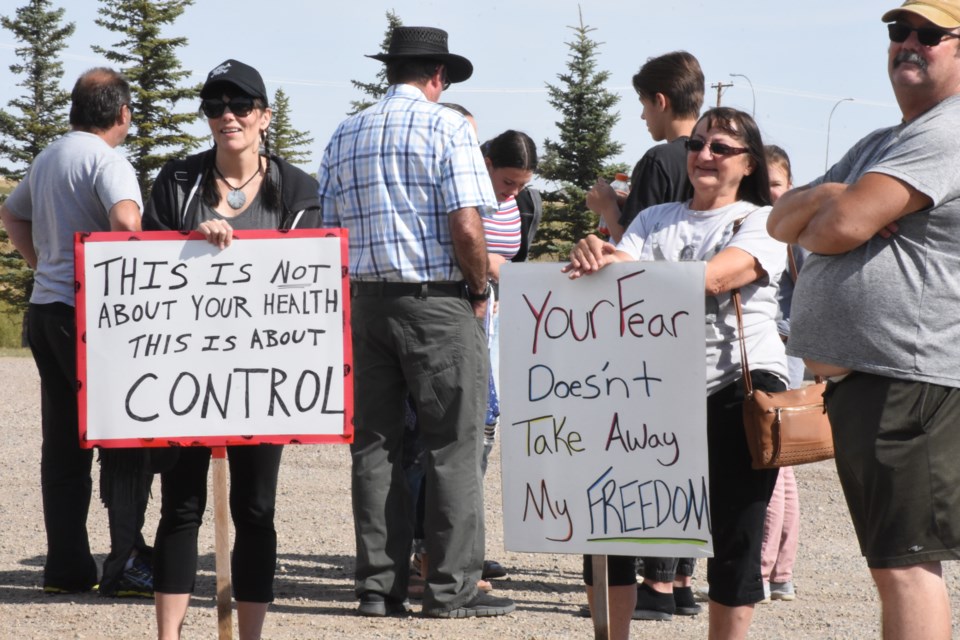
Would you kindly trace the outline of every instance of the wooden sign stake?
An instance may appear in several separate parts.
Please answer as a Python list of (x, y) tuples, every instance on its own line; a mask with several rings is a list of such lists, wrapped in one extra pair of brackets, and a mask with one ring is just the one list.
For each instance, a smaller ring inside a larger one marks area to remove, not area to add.
[(595, 554), (592, 557), (593, 579), (593, 604), (592, 617), (594, 624), (594, 640), (609, 640), (609, 604), (608, 569), (607, 556)]
[(230, 569), (229, 510), (226, 447), (212, 447), (213, 487), (215, 514), (215, 551), (218, 627), (218, 640), (232, 640), (232, 594)]

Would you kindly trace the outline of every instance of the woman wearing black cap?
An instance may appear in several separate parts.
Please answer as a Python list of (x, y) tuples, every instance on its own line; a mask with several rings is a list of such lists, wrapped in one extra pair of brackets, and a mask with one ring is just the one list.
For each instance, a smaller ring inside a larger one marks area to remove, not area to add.
[[(201, 91), (201, 110), (208, 120), (215, 145), (211, 150), (167, 163), (160, 172), (144, 214), (144, 230), (199, 230), (211, 243), (223, 248), (230, 244), (234, 229), (313, 228), (321, 226), (316, 181), (280, 158), (261, 152), (261, 146), (268, 150), (267, 129), (272, 118), (263, 81), (256, 69), (231, 59), (212, 69)], [(240, 639), (259, 639), (268, 605), (273, 599), (273, 583), (276, 560), (275, 501), (282, 446), (272, 445), (228, 446), (230, 474), (230, 509), (236, 532), (231, 565)], [(179, 638), (195, 579), (197, 564), (197, 538), (207, 496), (206, 481), (211, 450), (205, 447), (185, 447), (179, 450), (176, 464), (161, 474), (161, 517), (155, 542), (154, 573), (158, 634), (161, 640)]]

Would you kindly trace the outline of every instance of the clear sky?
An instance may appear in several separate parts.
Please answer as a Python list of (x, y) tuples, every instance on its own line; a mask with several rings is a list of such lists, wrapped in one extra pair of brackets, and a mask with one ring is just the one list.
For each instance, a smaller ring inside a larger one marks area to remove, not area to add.
[[(863, 134), (901, 119), (885, 72), (888, 37), (879, 16), (900, 3), (859, 0), (805, 0), (796, 3), (767, 0), (672, 0), (668, 2), (582, 0), (583, 23), (595, 28), (591, 35), (599, 43), (598, 68), (612, 73), (607, 87), (622, 97), (614, 137), (625, 145), (619, 160), (632, 165), (651, 144), (630, 79), (646, 58), (677, 49), (686, 49), (699, 58), (708, 83), (707, 106), (716, 105), (717, 91), (708, 85), (734, 83), (723, 91), (722, 104), (752, 111), (755, 96), (755, 113), (766, 142), (782, 145), (791, 155), (798, 184), (823, 173), (830, 111), (829, 160), (834, 161)], [(377, 52), (386, 26), (385, 11), (392, 8), (406, 25), (438, 26), (448, 31), (450, 50), (471, 59), (475, 68), (473, 78), (446, 91), (442, 100), (462, 103), (477, 116), (482, 141), (510, 127), (528, 132), (541, 147), (543, 139), (556, 136), (557, 113), (548, 105), (545, 82), (555, 83), (565, 67), (573, 32), (567, 27), (578, 23), (578, 3), (573, 0), (490, 0), (468, 3), (445, 0), (334, 1), (278, 0), (197, 0), (164, 35), (188, 37), (188, 44), (179, 50), (180, 61), (198, 83), (220, 62), (231, 57), (255, 66), (264, 77), (270, 96), (281, 86), (290, 98), (294, 126), (315, 137), (309, 171), (315, 171), (330, 135), (359, 94), (349, 80), (372, 81), (381, 64), (363, 56)], [(90, 50), (92, 42), (110, 46), (120, 37), (94, 24), (95, 0), (53, 0), (78, 27), (64, 54), (64, 86), (68, 89), (83, 70), (106, 62)], [(13, 34), (0, 29), (0, 105), (23, 91), (7, 67), (15, 61)], [(0, 12), (10, 16), (23, 0), (5, 0)], [(194, 132), (207, 133), (205, 123)]]

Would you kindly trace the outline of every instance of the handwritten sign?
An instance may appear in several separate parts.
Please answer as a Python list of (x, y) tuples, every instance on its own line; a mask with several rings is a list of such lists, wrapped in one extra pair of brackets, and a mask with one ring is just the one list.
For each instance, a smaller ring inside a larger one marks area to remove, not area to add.
[(180, 444), (228, 445), (236, 444), (352, 441), (352, 372), (346, 242), (339, 230), (297, 230), (293, 231), (237, 231), (232, 245), (222, 251), (195, 233), (186, 235), (175, 232), (77, 234), (76, 255), (80, 425), (82, 446), (166, 446)]
[(505, 546), (518, 551), (690, 557), (712, 556), (706, 431), (704, 295), (704, 263), (655, 263), (616, 264), (595, 275), (570, 281), (557, 264), (506, 264), (502, 271), (500, 316), (502, 472)]

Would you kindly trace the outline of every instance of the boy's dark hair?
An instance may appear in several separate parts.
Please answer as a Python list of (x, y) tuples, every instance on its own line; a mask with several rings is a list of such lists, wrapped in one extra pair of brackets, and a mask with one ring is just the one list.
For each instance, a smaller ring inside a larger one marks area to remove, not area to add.
[(516, 168), (528, 171), (536, 171), (538, 160), (535, 142), (525, 133), (513, 130), (507, 130), (496, 137), (483, 143), (480, 148), (485, 159), (489, 159), (494, 168)]
[(702, 122), (706, 123), (707, 129), (716, 128), (743, 142), (754, 165), (752, 173), (741, 180), (737, 195), (739, 200), (747, 201), (759, 206), (771, 206), (768, 170), (763, 142), (759, 129), (754, 119), (748, 113), (728, 107), (716, 107), (705, 112), (695, 125), (695, 129)]
[(705, 86), (705, 79), (698, 61), (693, 55), (685, 51), (676, 51), (649, 59), (632, 78), (633, 87), (642, 98), (652, 100), (656, 94), (660, 93), (667, 97), (674, 115), (678, 117), (696, 118), (703, 105)]
[(416, 58), (391, 60), (386, 63), (386, 77), (389, 85), (409, 83), (418, 84), (429, 80), (436, 72), (441, 63), (435, 60)]
[(124, 76), (110, 68), (100, 67), (89, 70), (81, 75), (75, 84), (71, 94), (72, 102), (68, 122), (76, 129), (89, 132), (108, 130), (120, 120), (122, 105), (130, 106), (131, 100), (130, 85)]

